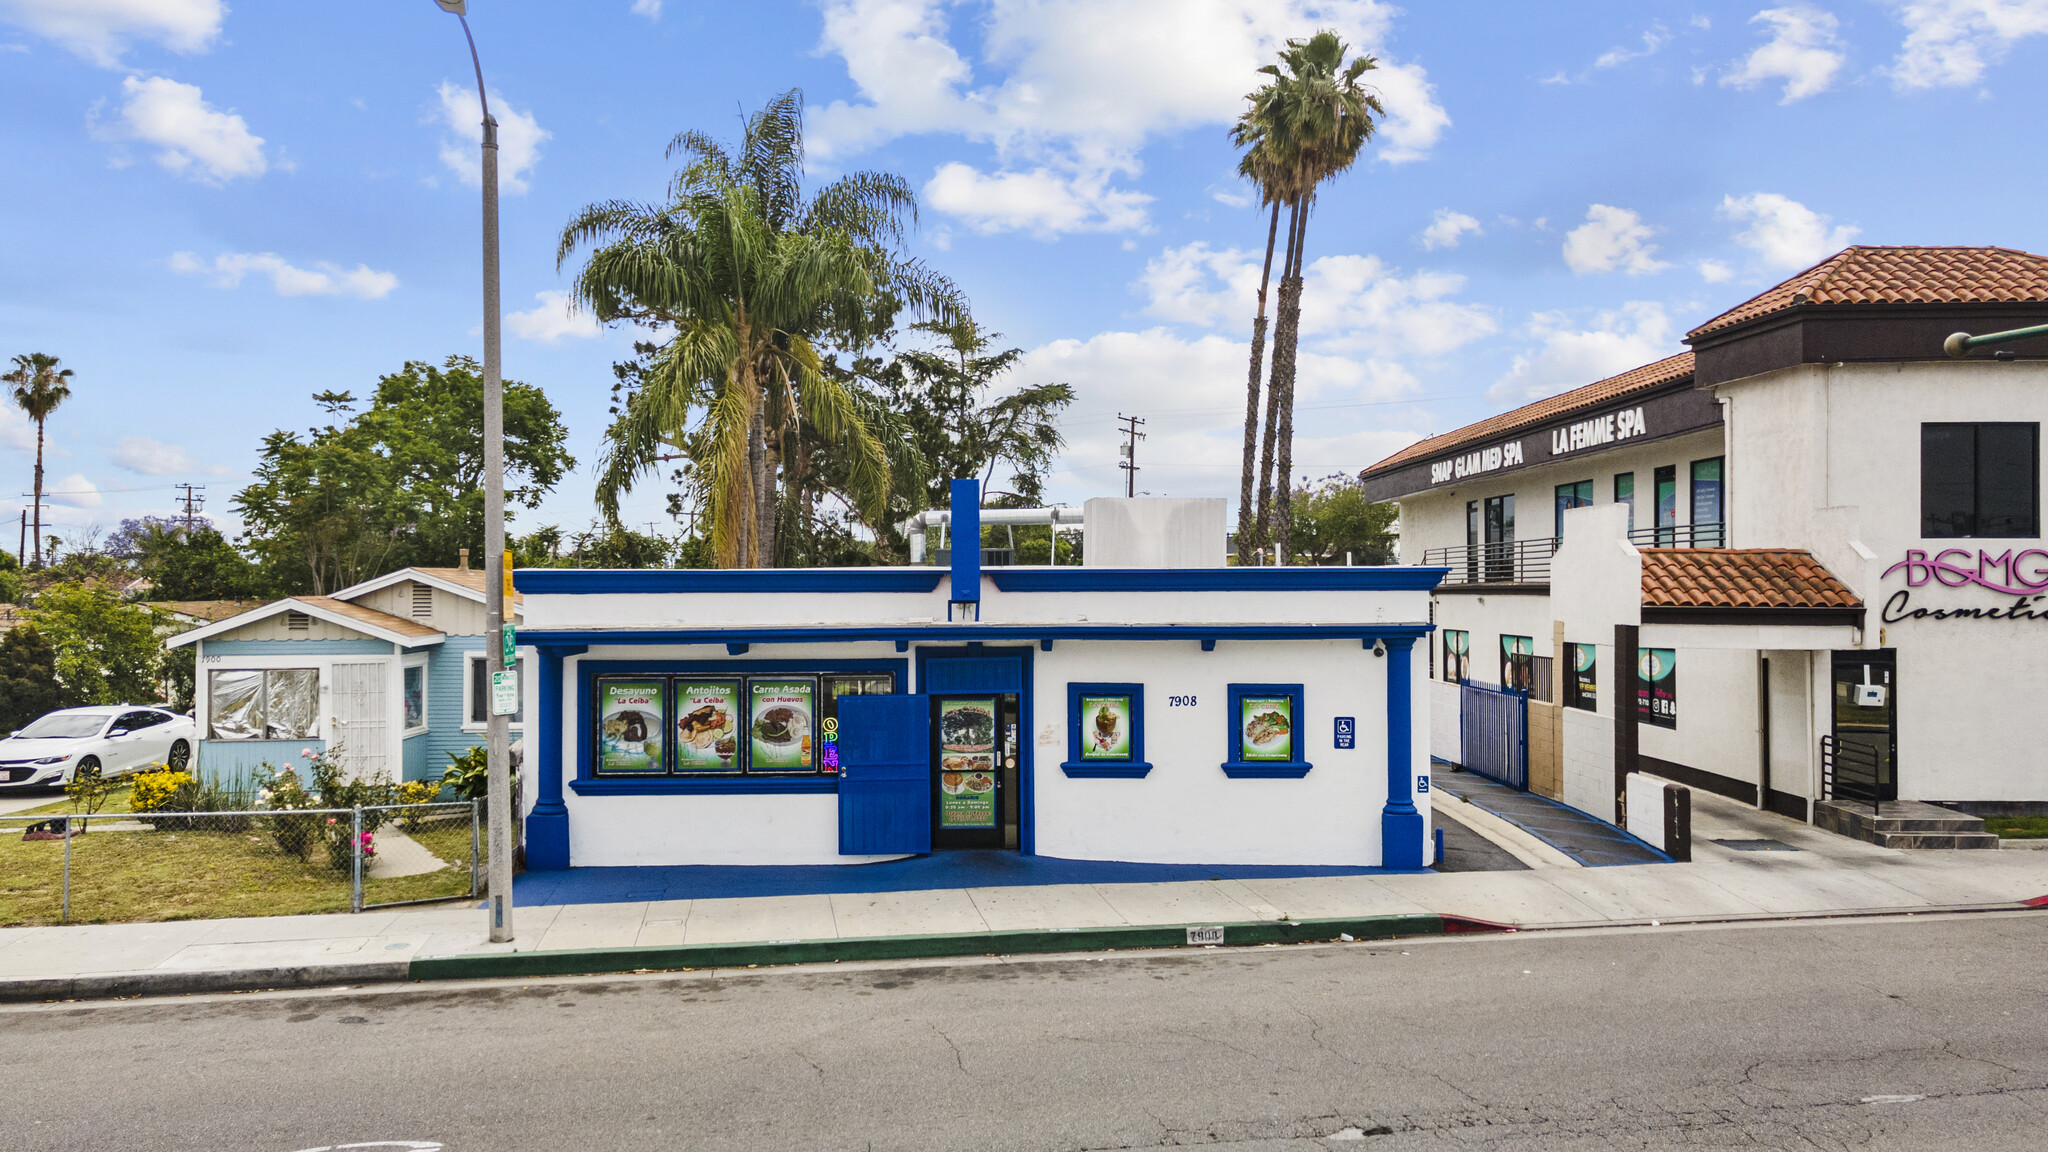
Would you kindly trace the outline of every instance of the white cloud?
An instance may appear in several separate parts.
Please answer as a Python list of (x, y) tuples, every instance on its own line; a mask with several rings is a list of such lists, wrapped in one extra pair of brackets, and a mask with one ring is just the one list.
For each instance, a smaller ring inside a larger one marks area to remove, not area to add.
[(263, 139), (252, 134), (240, 114), (216, 110), (203, 99), (201, 88), (160, 77), (138, 78), (130, 75), (122, 81), (126, 100), (121, 110), (122, 135), (158, 147), (157, 161), (167, 170), (217, 185), (234, 178), (260, 176), (268, 166), (263, 150)]
[(1658, 302), (1631, 301), (1612, 311), (1600, 313), (1589, 328), (1576, 328), (1563, 313), (1541, 313), (1531, 316), (1528, 332), (1541, 341), (1539, 346), (1515, 357), (1510, 370), (1488, 391), (1489, 398), (1499, 404), (1518, 405), (1589, 384), (1679, 352), (1670, 318)]
[(1750, 20), (1768, 26), (1771, 38), (1745, 58), (1739, 68), (1723, 74), (1721, 84), (1747, 90), (1766, 82), (1783, 81), (1781, 104), (1789, 104), (1828, 90), (1845, 62), (1845, 54), (1838, 49), (1838, 18), (1825, 11), (1803, 5), (1762, 10)]
[(1795, 270), (1809, 266), (1853, 242), (1860, 229), (1851, 225), (1831, 226), (1831, 218), (1779, 193), (1757, 193), (1739, 198), (1725, 195), (1717, 214), (1745, 227), (1734, 236), (1737, 242), (1755, 252), (1766, 267), (1773, 270)]
[(1464, 234), (1483, 235), (1483, 228), (1474, 217), (1446, 208), (1440, 208), (1435, 213), (1430, 224), (1421, 235), (1424, 250), (1435, 250), (1439, 248), (1457, 248)]
[(191, 252), (174, 252), (169, 259), (170, 269), (183, 274), (215, 273), (214, 285), (221, 288), (236, 288), (247, 274), (254, 273), (270, 276), (274, 292), (281, 296), (332, 295), (380, 300), (400, 284), (394, 273), (375, 271), (360, 263), (352, 270), (322, 260), (311, 269), (297, 268), (276, 253), (222, 253), (208, 265)]
[(1901, 6), (1898, 14), (1908, 33), (1889, 73), (1900, 90), (1968, 86), (1980, 81), (1988, 64), (2001, 61), (2012, 43), (2022, 38), (2048, 33), (2048, 0), (1914, 0)]
[(528, 311), (506, 313), (506, 325), (520, 338), (550, 344), (559, 343), (564, 337), (580, 339), (594, 338), (603, 334), (604, 328), (590, 312), (574, 307), (569, 294), (558, 290), (546, 290), (535, 294), (537, 305)]
[(951, 162), (941, 165), (923, 190), (926, 201), (935, 209), (960, 218), (978, 232), (1028, 231), (1042, 238), (1062, 233), (1132, 230), (1145, 227), (1145, 207), (1155, 198), (1144, 193), (1109, 187), (1107, 173), (1062, 174), (1045, 167), (985, 174), (965, 163)]
[(152, 476), (185, 475), (203, 471), (215, 475), (228, 475), (230, 470), (220, 465), (203, 465), (184, 447), (164, 443), (148, 436), (122, 436), (110, 457), (114, 463), (130, 471)]
[(663, 0), (634, 0), (630, 9), (633, 14), (645, 17), (651, 21), (658, 21), (663, 7)]
[[(439, 119), (452, 137), (443, 137), (439, 155), (444, 164), (470, 186), (481, 186), (482, 115), (476, 91), (445, 81), (437, 89)], [(539, 160), (539, 146), (552, 137), (529, 113), (519, 112), (498, 93), (491, 93), (493, 113), (498, 122), (499, 180), (502, 191), (524, 194), (528, 187), (525, 178)]]
[[(840, 56), (861, 96), (813, 110), (807, 143), (820, 159), (842, 158), (903, 135), (950, 134), (995, 146), (998, 164), (990, 180), (1030, 176), (1040, 199), (1055, 195), (1049, 176), (1087, 190), (1095, 201), (1133, 195), (1112, 186), (1115, 178), (1137, 175), (1139, 149), (1154, 135), (1230, 123), (1244, 109), (1243, 95), (1286, 38), (1320, 27), (1335, 27), (1360, 51), (1372, 51), (1385, 40), (1394, 10), (1377, 0), (1133, 0), (1110, 6), (1095, 0), (978, 0), (971, 6), (946, 0), (825, 0), (820, 51)], [(1386, 60), (1366, 79), (1380, 91), (1389, 116), (1380, 129), (1378, 157), (1397, 163), (1424, 157), (1449, 123), (1420, 66)], [(1082, 213), (1090, 228), (1141, 228), (1145, 212), (1125, 202), (1126, 211)], [(950, 36), (953, 25), (971, 21), (981, 26), (981, 57), (971, 62)], [(977, 85), (977, 67), (989, 77)]]
[(34, 425), (20, 410), (4, 397), (0, 397), (0, 448), (23, 450), (33, 450), (36, 443), (36, 434)]
[(1669, 266), (1655, 259), (1657, 248), (1648, 241), (1658, 230), (1642, 223), (1640, 215), (1633, 211), (1601, 204), (1592, 204), (1587, 213), (1587, 222), (1568, 232), (1562, 249), (1564, 261), (1576, 274), (1622, 270), (1633, 276), (1654, 272)]
[(1594, 68), (1611, 68), (1632, 60), (1643, 58), (1654, 54), (1670, 41), (1671, 35), (1662, 24), (1653, 24), (1650, 29), (1644, 32), (1641, 39), (1642, 46), (1638, 51), (1619, 47), (1610, 49), (1594, 61)]
[[(1440, 355), (1498, 329), (1486, 309), (1452, 299), (1465, 287), (1465, 277), (1423, 269), (1405, 277), (1373, 255), (1332, 255), (1312, 261), (1305, 270), (1301, 322), (1303, 345), (1334, 356)], [(1135, 286), (1148, 297), (1146, 313), (1168, 320), (1207, 327), (1247, 328), (1256, 310), (1256, 295), (1263, 254), (1235, 249), (1211, 250), (1205, 242), (1165, 250), (1149, 263)], [(1269, 320), (1277, 308), (1277, 279), (1269, 297)]]
[(104, 497), (93, 483), (81, 474), (74, 474), (68, 477), (47, 480), (44, 498), (46, 503), (78, 508), (97, 508), (105, 505)]
[(120, 55), (134, 42), (155, 42), (180, 53), (204, 52), (218, 36), (226, 9), (221, 0), (0, 0), (0, 20), (55, 41), (73, 52), (108, 67), (118, 66)]
[(1733, 269), (1727, 264), (1721, 261), (1709, 259), (1701, 259), (1695, 266), (1706, 283), (1720, 283), (1731, 279), (1734, 274)]

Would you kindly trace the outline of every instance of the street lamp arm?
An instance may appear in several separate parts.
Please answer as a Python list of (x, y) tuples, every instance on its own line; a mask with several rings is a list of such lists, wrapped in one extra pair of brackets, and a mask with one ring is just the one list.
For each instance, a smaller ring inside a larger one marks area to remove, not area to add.
[(480, 60), (465, 15), (457, 11), (458, 19), (461, 23), (471, 55), (476, 77), (480, 102), (482, 109), (483, 120), (487, 128), (493, 122), (488, 109), (488, 100), (481, 71)]
[(1956, 332), (1945, 339), (1943, 347), (1948, 357), (1960, 359), (1976, 348), (2018, 341), (2048, 334), (2048, 324), (1973, 336), (1964, 332)]

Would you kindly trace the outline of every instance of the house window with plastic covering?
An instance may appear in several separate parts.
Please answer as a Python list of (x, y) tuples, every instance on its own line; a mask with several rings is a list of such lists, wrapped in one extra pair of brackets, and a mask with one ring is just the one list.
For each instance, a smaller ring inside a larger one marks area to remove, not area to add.
[(318, 671), (314, 669), (279, 669), (275, 670), (218, 670), (208, 672), (208, 738), (215, 740), (288, 740), (318, 738)]

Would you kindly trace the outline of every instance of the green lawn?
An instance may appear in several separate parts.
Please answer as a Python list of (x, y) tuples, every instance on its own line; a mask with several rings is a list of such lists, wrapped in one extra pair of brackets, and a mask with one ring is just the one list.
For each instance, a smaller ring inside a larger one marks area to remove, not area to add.
[[(153, 831), (88, 831), (72, 838), (71, 921), (93, 923), (341, 912), (349, 910), (349, 876), (329, 866), (324, 848), (316, 844), (303, 860), (281, 851), (260, 820), (237, 831), (196, 831), (166, 826)], [(61, 912), (63, 840), (24, 841), (16, 830), (0, 838), (0, 927), (57, 923)], [(467, 817), (430, 823), (408, 833), (451, 866), (436, 873), (365, 882), (365, 903), (464, 897), (470, 892), (470, 829)]]
[(2007, 839), (2027, 839), (2048, 838), (2048, 816), (2028, 816), (2024, 817), (1985, 817), (1985, 830)]

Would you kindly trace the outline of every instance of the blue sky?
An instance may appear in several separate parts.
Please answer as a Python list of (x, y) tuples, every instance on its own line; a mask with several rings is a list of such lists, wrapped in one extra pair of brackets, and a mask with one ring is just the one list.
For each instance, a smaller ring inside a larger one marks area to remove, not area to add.
[[(560, 225), (585, 202), (659, 195), (669, 138), (690, 127), (730, 138), (742, 113), (790, 86), (807, 94), (814, 176), (871, 167), (903, 173), (924, 196), (914, 252), (963, 285), (980, 320), (1026, 351), (1012, 383), (1067, 381), (1079, 390), (1052, 495), (1068, 502), (1120, 491), (1113, 418), (1120, 410), (1149, 419), (1139, 487), (1159, 495), (1234, 495), (1253, 286), (1264, 233), (1223, 132), (1280, 40), (1332, 26), (1382, 61), (1373, 78), (1390, 113), (1369, 156), (1327, 190), (1312, 224), (1296, 458), (1300, 475), (1356, 469), (1413, 440), (1677, 351), (1686, 329), (1847, 243), (1996, 244), (2044, 252), (2036, 119), (2047, 95), (2048, 0), (1840, 0), (1808, 5), (1327, 0), (758, 0), (744, 4), (652, 0), (474, 1), (471, 18), (505, 136), (504, 285), (507, 375), (545, 387), (563, 413), (580, 467), (521, 527), (585, 524), (612, 372), (634, 338), (567, 312), (552, 252)], [(60, 533), (172, 508), (177, 482), (206, 484), (210, 510), (224, 514), (268, 431), (314, 425), (318, 390), (368, 392), (381, 372), (480, 348), (472, 76), (458, 25), (427, 0), (225, 5), (217, 0), (0, 0), (0, 356), (44, 350), (77, 370), (74, 398), (51, 420), (49, 469)], [(0, 515), (13, 521), (29, 483), (34, 434), (11, 408), (0, 420)], [(629, 521), (662, 520), (659, 484), (627, 501)]]

